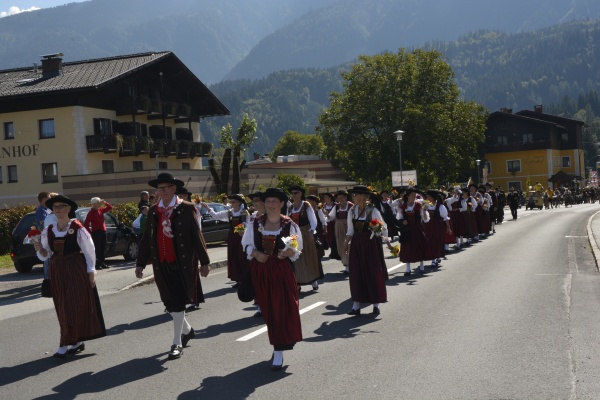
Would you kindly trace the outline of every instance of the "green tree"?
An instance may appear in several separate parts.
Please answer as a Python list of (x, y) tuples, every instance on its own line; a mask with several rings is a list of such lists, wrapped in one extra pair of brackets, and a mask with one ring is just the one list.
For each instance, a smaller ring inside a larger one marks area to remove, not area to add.
[[(221, 160), (221, 170), (219, 175), (214, 158), (209, 159), (209, 168), (217, 189), (218, 193), (240, 193), (240, 172), (245, 164), (245, 160), (240, 161), (244, 152), (249, 148), (256, 139), (255, 133), (258, 125), (254, 119), (250, 120), (247, 113), (245, 114), (240, 126), (237, 131), (237, 137), (235, 141), (233, 138), (233, 129), (230, 123), (221, 128), (220, 143), (224, 151)], [(228, 191), (230, 170), (233, 167), (232, 177), (231, 191)]]
[(271, 158), (274, 162), (277, 158), (277, 156), (294, 155), (316, 155), (321, 156), (325, 150), (325, 145), (321, 136), (313, 134), (301, 134), (297, 131), (287, 130), (279, 140), (272, 151)]
[(401, 48), (396, 54), (386, 53), (374, 56), (361, 56), (350, 72), (342, 73), (344, 89), (342, 93), (333, 92), (330, 97), (330, 107), (320, 115), (317, 130), (326, 144), (325, 156), (357, 181), (385, 186), (389, 185), (392, 170), (399, 170), (398, 144), (394, 132), (398, 130), (404, 131), (402, 143), (402, 161), (404, 170), (417, 170), (420, 186), (434, 185), (440, 182), (455, 181), (462, 171), (469, 169), (477, 155), (478, 145), (484, 141), (486, 111), (481, 105), (460, 100), (452, 69), (437, 51), (416, 50), (410, 53)]
[(276, 186), (282, 189), (286, 192), (288, 192), (288, 188), (294, 185), (298, 185), (306, 190), (306, 185), (304, 181), (297, 175), (286, 174), (279, 172), (277, 176)]

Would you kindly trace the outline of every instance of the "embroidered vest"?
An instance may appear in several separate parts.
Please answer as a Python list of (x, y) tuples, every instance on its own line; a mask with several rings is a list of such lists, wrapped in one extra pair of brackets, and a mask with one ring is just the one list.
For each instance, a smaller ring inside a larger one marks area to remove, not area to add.
[(256, 219), (254, 226), (254, 244), (256, 249), (268, 255), (278, 254), (279, 250), (283, 249), (285, 246), (281, 238), (290, 236), (291, 219), (285, 216), (281, 216), (281, 231), (278, 236), (268, 235), (263, 235), (259, 228), (259, 227), (263, 227), (267, 216), (263, 215)]
[(64, 237), (56, 237), (53, 231), (53, 227), (51, 224), (48, 228), (48, 238), (49, 246), (53, 253), (62, 256), (80, 252), (81, 250), (77, 242), (77, 235), (79, 229), (83, 228), (83, 225), (76, 219), (71, 221), (68, 228), (67, 233)]

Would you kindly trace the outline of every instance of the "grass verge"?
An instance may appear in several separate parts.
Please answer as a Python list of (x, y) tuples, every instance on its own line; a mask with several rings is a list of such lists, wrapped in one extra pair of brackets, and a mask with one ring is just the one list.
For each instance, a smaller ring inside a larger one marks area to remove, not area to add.
[(0, 269), (3, 269), (14, 268), (14, 265), (12, 260), (9, 254), (4, 254), (6, 255), (0, 255)]

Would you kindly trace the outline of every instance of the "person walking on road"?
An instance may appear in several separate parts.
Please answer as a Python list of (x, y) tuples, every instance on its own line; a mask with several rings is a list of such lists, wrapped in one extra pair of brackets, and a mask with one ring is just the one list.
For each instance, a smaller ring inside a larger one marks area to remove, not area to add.
[(85, 349), (84, 340), (90, 340), (106, 336), (106, 331), (96, 284), (95, 257), (94, 244), (89, 233), (75, 217), (75, 211), (78, 207), (76, 203), (66, 196), (58, 195), (46, 201), (47, 206), (52, 209), (57, 219), (56, 224), (50, 224), (43, 229), (40, 242), (34, 243), (38, 258), (43, 261), (49, 259), (50, 281), (52, 296), (60, 328), (60, 341), (59, 346), (53, 357), (63, 359), (69, 354), (79, 353)]
[(183, 186), (184, 182), (175, 178), (169, 173), (160, 173), (157, 178), (149, 181), (149, 186), (158, 189), (160, 202), (150, 208), (145, 230), (140, 241), (135, 273), (137, 278), (142, 278), (144, 269), (148, 262), (152, 263), (156, 285), (165, 308), (171, 314), (174, 324), (174, 333), (173, 342), (168, 356), (170, 360), (180, 358), (189, 341), (195, 336), (195, 332), (185, 318), (186, 305), (193, 303), (194, 291), (197, 271), (194, 267), (194, 262), (201, 262), (200, 273), (202, 277), (208, 276), (210, 262), (205, 242), (198, 223), (198, 211), (194, 204), (182, 200), (175, 195), (176, 189)]
[(510, 192), (507, 196), (507, 200), (512, 216), (513, 220), (517, 220), (517, 210), (519, 207), (520, 197), (517, 191), (512, 187), (511, 186), (510, 191)]
[(83, 225), (91, 232), (92, 240), (93, 238), (96, 254), (96, 269), (98, 270), (110, 268), (105, 264), (106, 233), (106, 226), (104, 216), (104, 214), (112, 209), (112, 205), (98, 197), (91, 198), (91, 207), (86, 217)]

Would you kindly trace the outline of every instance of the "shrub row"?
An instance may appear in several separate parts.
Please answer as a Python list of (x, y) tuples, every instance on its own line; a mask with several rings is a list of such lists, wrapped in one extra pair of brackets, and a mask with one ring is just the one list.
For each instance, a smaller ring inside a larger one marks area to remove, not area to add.
[(24, 215), (35, 210), (35, 206), (20, 205), (9, 209), (0, 209), (0, 254), (6, 254), (10, 252), (11, 235), (13, 230), (16, 225)]

